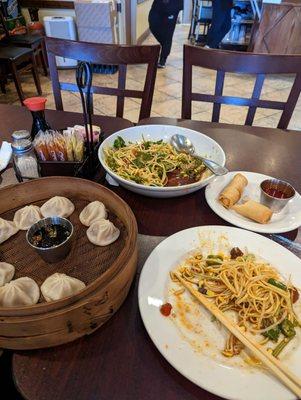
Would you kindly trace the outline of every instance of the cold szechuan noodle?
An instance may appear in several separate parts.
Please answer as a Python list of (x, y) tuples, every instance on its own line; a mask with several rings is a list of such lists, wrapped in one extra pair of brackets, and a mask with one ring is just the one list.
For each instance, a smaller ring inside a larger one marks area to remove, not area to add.
[[(293, 309), (293, 303), (297, 301), (299, 296), (297, 289), (288, 282), (284, 282), (276, 270), (267, 263), (256, 259), (255, 255), (249, 254), (245, 255), (237, 248), (232, 248), (230, 256), (218, 255), (209, 255), (205, 257), (200, 253), (190, 256), (177, 270), (185, 280), (196, 286), (199, 292), (211, 299), (218, 308), (224, 312), (233, 311), (236, 317), (238, 325), (250, 333), (261, 336), (260, 344), (270, 341), (275, 343), (272, 353), (276, 358), (284, 348), (296, 335), (296, 327), (300, 327), (300, 323)], [(231, 357), (240, 353), (243, 347), (242, 343), (231, 334), (228, 335), (222, 354), (227, 357)], [(171, 271), (171, 280), (178, 281)]]
[(206, 168), (201, 160), (190, 155), (178, 152), (169, 144), (162, 140), (156, 141), (148, 141), (144, 140), (138, 143), (130, 143), (126, 145), (122, 138), (118, 137), (115, 141), (113, 147), (104, 149), (106, 163), (110, 169), (124, 179), (148, 186), (178, 186), (193, 183), (201, 180)]

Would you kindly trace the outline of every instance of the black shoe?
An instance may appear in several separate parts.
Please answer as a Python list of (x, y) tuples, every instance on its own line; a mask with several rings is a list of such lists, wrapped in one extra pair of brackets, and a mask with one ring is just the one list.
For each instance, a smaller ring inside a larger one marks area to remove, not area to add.
[(162, 69), (166, 68), (166, 66), (165, 62), (158, 62), (157, 67), (157, 68)]

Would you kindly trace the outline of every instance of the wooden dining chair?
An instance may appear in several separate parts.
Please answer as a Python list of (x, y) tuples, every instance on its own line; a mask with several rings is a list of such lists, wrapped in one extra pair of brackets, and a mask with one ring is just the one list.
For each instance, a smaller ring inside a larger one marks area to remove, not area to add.
[(11, 45), (5, 46), (0, 45), (0, 87), (2, 92), (5, 93), (5, 85), (7, 82), (7, 75), (11, 74), (22, 106), (24, 101), (25, 97), (22, 87), (20, 77), (21, 73), (32, 71), (31, 72), (33, 76), (36, 88), (39, 95), (42, 95), (42, 90), (33, 52), (31, 49), (21, 47), (9, 46)]
[(47, 59), (44, 42), (44, 37), (39, 34), (30, 33), (14, 35), (10, 35), (6, 25), (4, 16), (0, 7), (0, 23), (3, 27), (4, 32), (5, 34), (3, 39), (9, 45), (13, 45), (19, 47), (28, 48), (32, 50), (36, 61), (37, 66), (39, 60), (42, 67), (46, 77), (48, 75), (47, 66)]
[[(56, 108), (58, 110), (63, 110), (61, 90), (75, 92), (79, 91), (77, 85), (72, 83), (60, 82), (57, 69), (56, 60), (56, 56), (59, 56), (79, 61), (85, 61), (93, 64), (112, 65), (118, 65), (118, 88), (96, 86), (92, 85), (91, 91), (92, 95), (97, 94), (117, 96), (117, 100), (116, 117), (123, 117), (124, 111), (124, 102), (126, 97), (141, 99), (141, 105), (140, 109), (139, 120), (150, 117), (157, 67), (157, 61), (159, 56), (160, 46), (156, 45), (146, 46), (133, 46), (109, 44), (103, 44), (82, 42), (52, 38), (46, 38), (45, 43), (48, 56), (49, 68)], [(147, 72), (143, 90), (134, 90), (126, 89), (126, 80), (127, 66), (135, 64), (147, 64)]]
[[(265, 108), (277, 110), (281, 110), (282, 114), (277, 127), (281, 129), (286, 129), (289, 123), (300, 94), (301, 88), (301, 55), (287, 55), (259, 54), (207, 49), (188, 45), (184, 45), (184, 59), (182, 93), (182, 119), (191, 119), (192, 101), (208, 102), (213, 103), (212, 122), (219, 122), (221, 106), (222, 104), (248, 107), (248, 112), (245, 121), (245, 125), (252, 125), (257, 108)], [(261, 93), (266, 75), (270, 74), (294, 74), (295, 78), (290, 93), (286, 102), (260, 99)], [(256, 79), (251, 98), (231, 96), (227, 96), (223, 94), (225, 73), (256, 74)], [(192, 91), (192, 76), (193, 66), (204, 68), (217, 71), (214, 94), (206, 94), (196, 93)]]
[(40, 81), (36, 64), (33, 50), (26, 47), (17, 47), (9, 43), (8, 38), (8, 33), (2, 13), (0, 11), (0, 88), (2, 93), (6, 94), (6, 85), (8, 81), (8, 76), (11, 76), (14, 82), (22, 106), (25, 97), (23, 91), (20, 77), (22, 73), (31, 71), (36, 87), (38, 94), (41, 95), (42, 91)]

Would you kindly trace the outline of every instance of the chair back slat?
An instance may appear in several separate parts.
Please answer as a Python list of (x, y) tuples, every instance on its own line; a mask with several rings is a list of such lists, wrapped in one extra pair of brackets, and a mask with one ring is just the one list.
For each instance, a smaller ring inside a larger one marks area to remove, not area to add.
[[(194, 65), (217, 71), (220, 70), (230, 73), (239, 73), (252, 74), (256, 75), (261, 73), (270, 74), (295, 74), (300, 67), (300, 55), (265, 54), (263, 53), (259, 54), (248, 52), (242, 52), (222, 50), (208, 49), (197, 46), (189, 45), (184, 45), (184, 55), (186, 47), (186, 57), (188, 54), (190, 62)], [(285, 69), (286, 72), (282, 71)]]
[[(124, 93), (126, 86), (126, 78), (127, 66), (123, 64), (119, 66), (118, 85), (118, 89), (120, 90)], [(117, 105), (116, 116), (121, 118), (123, 117), (124, 109), (124, 105), (125, 99), (124, 95), (121, 94), (117, 96)]]
[[(258, 74), (256, 78), (252, 96), (252, 99), (259, 99), (260, 97), (265, 78), (265, 75), (263, 74)], [(251, 126), (253, 123), (255, 115), (257, 108), (256, 106), (250, 106), (246, 117), (245, 124)]]
[[(56, 62), (56, 56), (73, 59), (79, 61), (85, 61), (92, 64), (103, 65), (114, 65), (118, 66), (118, 87), (113, 88), (93, 85), (91, 89), (91, 104), (93, 104), (93, 94), (100, 94), (104, 95), (117, 96), (116, 116), (123, 118), (125, 98), (130, 97), (142, 99), (141, 103), (139, 119), (150, 117), (154, 89), (157, 69), (157, 62), (160, 50), (160, 46), (156, 45), (138, 46), (133, 46), (80, 42), (47, 37), (45, 41), (49, 62), (49, 68), (52, 84), (56, 108), (62, 110), (63, 106), (61, 90), (65, 90), (74, 92), (78, 91), (77, 85), (65, 82), (59, 82), (59, 77)], [(146, 64), (147, 68), (145, 82), (143, 90), (134, 90), (126, 89), (126, 83), (127, 65)]]
[(289, 123), (296, 105), (300, 94), (301, 82), (301, 73), (298, 73), (295, 78), (292, 88), (286, 103), (282, 114), (277, 127), (280, 129), (286, 129)]
[(188, 46), (184, 46), (183, 50), (184, 56), (183, 70), (182, 85), (182, 118), (187, 119), (191, 119), (192, 107), (191, 101), (192, 87), (193, 60), (191, 60), (191, 54), (189, 50)]
[[(222, 96), (224, 83), (225, 73), (224, 71), (217, 71), (216, 81), (215, 88), (215, 96)], [(220, 117), (220, 115), (221, 103), (215, 102), (214, 101), (212, 117), (212, 122), (218, 122)]]
[(279, 110), (284, 110), (286, 104), (285, 102), (255, 99), (250, 99), (242, 97), (230, 96), (219, 96), (207, 94), (192, 93), (191, 100), (196, 101), (215, 103), (221, 104), (242, 106), (249, 107), (263, 108)]
[(63, 105), (60, 87), (59, 77), (56, 62), (55, 55), (52, 53), (48, 53), (48, 59), (49, 71), (52, 83), (53, 92), (55, 103), (56, 109), (59, 110), (63, 110)]
[[(277, 128), (286, 129), (289, 123), (301, 91), (301, 55), (288, 55), (258, 54), (241, 52), (225, 51), (201, 48), (196, 46), (184, 45), (184, 59), (183, 76), (182, 99), (182, 118), (187, 119), (191, 119), (191, 105), (192, 101), (201, 101), (213, 103), (212, 122), (219, 122), (221, 105), (224, 104), (248, 107), (248, 111), (245, 121), (245, 125), (252, 125), (258, 107), (259, 108), (268, 108), (283, 111)], [(294, 74), (296, 77), (288, 98), (286, 102), (262, 99), (260, 99), (265, 77), (270, 74)], [(255, 74), (256, 78), (251, 98), (223, 95), (223, 89), (226, 73)], [(214, 94), (210, 94), (196, 93), (192, 91), (192, 75), (193, 67), (200, 67), (217, 71), (217, 74)]]
[[(155, 79), (148, 79), (147, 77), (152, 75), (152, 68), (153, 68), (151, 63), (149, 63), (147, 69), (147, 75), (144, 86), (144, 93), (146, 93), (146, 95), (142, 97), (142, 100), (140, 109), (139, 120), (147, 118), (149, 118), (150, 114), (150, 110), (153, 99), (154, 90), (155, 86)], [(156, 71), (155, 69), (155, 73), (156, 75)]]
[[(124, 90), (116, 88), (112, 88), (95, 86), (91, 86), (91, 93), (96, 94), (108, 95), (121, 96), (142, 99), (143, 95), (143, 92), (138, 90), (134, 90), (126, 89)], [(73, 83), (65, 82), (60, 82), (59, 84), (61, 90), (73, 92), (78, 92), (78, 89), (77, 84)]]

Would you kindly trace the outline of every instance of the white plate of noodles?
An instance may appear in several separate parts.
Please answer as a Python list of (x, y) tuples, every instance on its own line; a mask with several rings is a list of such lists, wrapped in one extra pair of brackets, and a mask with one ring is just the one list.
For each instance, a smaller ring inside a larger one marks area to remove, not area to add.
[[(100, 146), (98, 155), (101, 163), (110, 176), (119, 184), (129, 190), (150, 197), (177, 197), (194, 192), (207, 185), (215, 177), (198, 160), (182, 153), (178, 153), (169, 145), (170, 139), (174, 134), (184, 135), (190, 139), (195, 146), (196, 154), (211, 159), (224, 166), (226, 159), (224, 151), (218, 143), (204, 134), (186, 128), (168, 125), (142, 125), (125, 129), (110, 135)], [(179, 171), (181, 175), (181, 185), (178, 185), (179, 181), (171, 180), (170, 175), (175, 171)]]
[[(156, 347), (172, 366), (188, 379), (209, 392), (227, 399), (244, 400), (291, 400), (297, 398), (245, 349), (211, 316), (209, 312), (188, 293), (179, 282), (172, 280), (171, 272), (176, 270), (210, 300), (219, 304), (230, 319), (240, 322), (262, 345), (271, 349), (288, 368), (301, 378), (301, 327), (296, 325), (301, 316), (301, 302), (293, 288), (300, 294), (301, 282), (301, 260), (291, 252), (280, 245), (258, 234), (233, 227), (215, 226), (203, 226), (185, 230), (168, 237), (155, 248), (145, 263), (140, 277), (138, 295), (140, 312), (147, 331)], [(288, 344), (283, 347), (283, 340), (289, 336)], [(254, 305), (263, 312), (254, 311)], [(237, 250), (230, 252), (236, 246), (241, 252)], [(162, 312), (170, 315), (165, 317)]]

